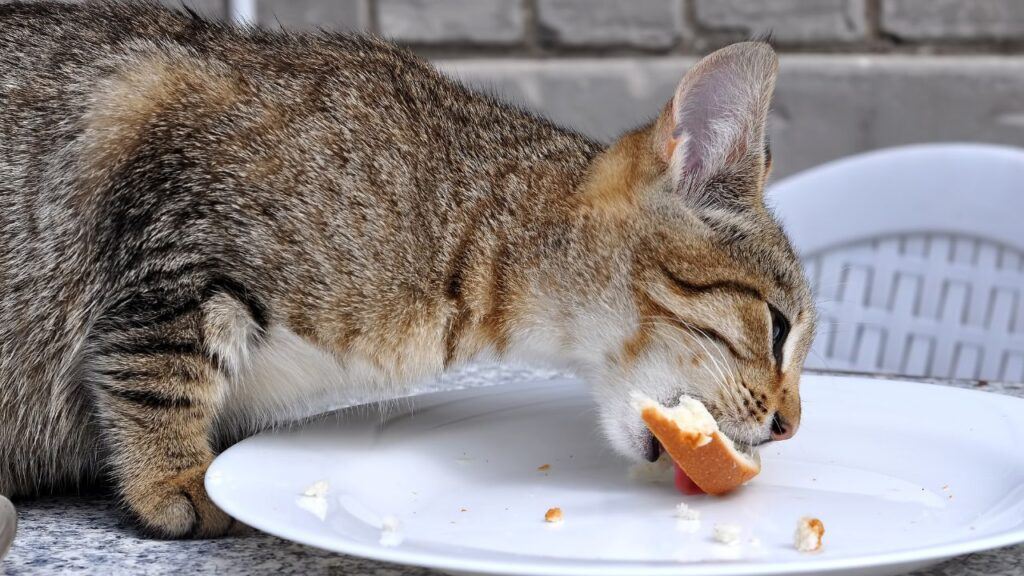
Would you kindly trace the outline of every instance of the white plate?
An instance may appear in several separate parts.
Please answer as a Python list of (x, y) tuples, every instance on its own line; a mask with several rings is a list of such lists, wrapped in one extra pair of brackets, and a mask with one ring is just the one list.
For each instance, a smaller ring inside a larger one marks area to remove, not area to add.
[[(592, 401), (581, 384), (569, 380), (432, 394), (415, 399), (383, 420), (379, 409), (351, 409), (296, 429), (258, 435), (227, 450), (212, 464), (205, 483), (213, 500), (233, 517), (271, 534), (331, 551), (462, 574), (583, 575), (896, 574), (960, 554), (1024, 542), (1024, 400), (939, 386), (869, 379), (806, 376), (803, 385), (805, 419), (797, 438), (762, 449), (763, 472), (748, 485), (727, 498), (685, 497), (703, 515), (698, 527), (674, 519), (674, 506), (683, 499), (671, 485), (638, 483), (627, 476), (628, 463), (611, 453), (599, 436)], [(792, 547), (793, 528), (804, 514), (821, 518), (827, 528), (825, 548), (818, 554), (799, 554)], [(744, 542), (735, 548), (716, 543), (710, 537), (715, 523), (739, 524), (744, 530)], [(553, 526), (542, 521), (546, 510), (556, 505), (564, 511), (565, 523)], [(330, 488), (324, 497), (301, 496), (308, 486), (324, 479)], [(381, 531), (387, 517), (400, 521), (397, 533)], [(759, 538), (760, 546), (749, 545), (749, 537)]]

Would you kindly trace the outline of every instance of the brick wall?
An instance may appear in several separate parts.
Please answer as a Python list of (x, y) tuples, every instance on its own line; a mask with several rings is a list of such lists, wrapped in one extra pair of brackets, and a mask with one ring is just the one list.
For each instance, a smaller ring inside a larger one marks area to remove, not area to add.
[[(652, 117), (670, 96), (677, 81), (698, 55), (734, 41), (771, 32), (782, 55), (780, 78), (770, 125), (777, 178), (840, 157), (876, 148), (927, 141), (980, 141), (1024, 147), (1024, 0), (253, 0), (259, 25), (297, 30), (318, 28), (367, 31), (391, 38), (437, 61), (443, 70), (597, 138), (607, 139)], [(199, 10), (224, 18), (230, 14), (227, 0), (185, 0)]]
[[(644, 55), (699, 54), (738, 40), (772, 33), (781, 52), (939, 53), (1024, 53), (1024, 3), (1020, 0), (255, 0), (259, 23), (269, 26), (283, 25), (291, 29), (326, 28), (370, 31), (401, 42), (429, 55), (478, 57), (499, 55), (537, 57), (593, 55)], [(185, 0), (222, 13), (220, 0)]]

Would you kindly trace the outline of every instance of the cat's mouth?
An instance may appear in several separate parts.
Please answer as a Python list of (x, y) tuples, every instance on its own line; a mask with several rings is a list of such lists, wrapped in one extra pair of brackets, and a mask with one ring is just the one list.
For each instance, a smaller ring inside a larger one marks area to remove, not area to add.
[(660, 457), (663, 451), (663, 448), (660, 442), (653, 434), (650, 430), (645, 430), (641, 443), (644, 459), (649, 462), (656, 462)]

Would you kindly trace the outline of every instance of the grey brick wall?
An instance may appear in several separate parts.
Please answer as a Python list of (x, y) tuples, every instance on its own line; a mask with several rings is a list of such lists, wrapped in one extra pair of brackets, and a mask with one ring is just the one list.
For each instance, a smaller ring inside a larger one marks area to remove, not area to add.
[[(411, 47), (458, 77), (550, 117), (559, 123), (606, 140), (653, 117), (669, 97), (674, 85), (697, 56), (728, 43), (772, 32), (781, 56), (781, 74), (771, 122), (776, 178), (859, 151), (915, 142), (960, 140), (1024, 145), (1024, 0), (255, 0), (258, 25), (296, 30), (354, 30), (379, 34)], [(218, 18), (228, 18), (228, 0), (183, 0), (200, 11)], [(160, 0), (171, 6), (182, 0)]]
[(883, 4), (881, 24), (884, 31), (904, 41), (913, 42), (924, 42), (966, 40), (983, 42), (990, 41), (1020, 41), (1024, 36), (1024, 2), (1016, 0), (886, 0)]
[(525, 40), (526, 20), (521, 1), (511, 0), (376, 0), (378, 33), (399, 42), (422, 45), (479, 44), (508, 45), (520, 44)]
[(160, 4), (176, 8), (186, 5), (193, 9), (198, 13), (209, 17), (218, 18), (225, 18), (228, 13), (227, 1), (223, 0), (160, 0)]
[(589, 47), (608, 47), (623, 46), (662, 51), (673, 49), (679, 41), (682, 30), (682, 4), (677, 0), (633, 0), (625, 3), (620, 0), (536, 0), (536, 14), (537, 36), (542, 45), (550, 49)]
[(315, 0), (255, 0), (257, 22), (262, 26), (272, 28), (282, 27), (289, 30), (306, 31), (320, 28), (347, 31), (354, 31), (366, 29), (370, 22), (369, 6), (366, 0), (337, 0), (333, 1)]
[(739, 32), (747, 37), (771, 33), (777, 42), (789, 45), (793, 44), (833, 42), (843, 44), (851, 42), (868, 42), (870, 34), (866, 0), (818, 0), (814, 2), (803, 0), (767, 0), (761, 1), (739, 0), (694, 0), (694, 14), (696, 22), (706, 30), (721, 32)]
[[(1024, 0), (256, 0), (260, 25), (300, 30), (315, 28), (367, 31), (409, 45), (426, 56), (521, 56), (534, 57), (602, 55), (696, 55), (735, 41), (771, 33), (780, 51), (825, 53), (1024, 53)], [(205, 13), (221, 17), (227, 14), (228, 0), (160, 0), (169, 5), (190, 4)]]

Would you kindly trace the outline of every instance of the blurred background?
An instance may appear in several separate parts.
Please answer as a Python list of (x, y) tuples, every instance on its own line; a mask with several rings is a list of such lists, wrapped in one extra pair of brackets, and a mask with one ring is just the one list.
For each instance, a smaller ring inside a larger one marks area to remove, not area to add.
[[(184, 0), (199, 11), (214, 17), (254, 21), (263, 26), (302, 30), (317, 29), (367, 31), (408, 46), (470, 82), (490, 87), (499, 94), (603, 140), (654, 116), (692, 59), (731, 42), (771, 33), (783, 58), (771, 129), (777, 178), (852, 153), (900, 144), (935, 141), (972, 141), (1024, 145), (1024, 13), (1024, 1), (1004, 0)], [(165, 0), (168, 5), (180, 5), (180, 0)]]

